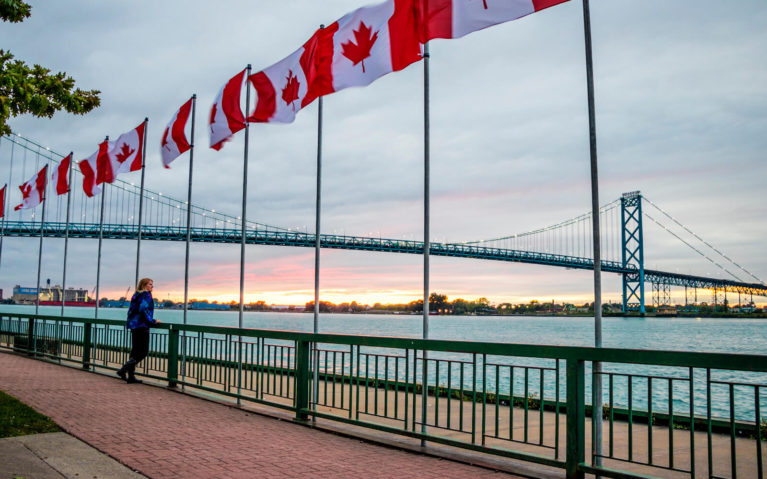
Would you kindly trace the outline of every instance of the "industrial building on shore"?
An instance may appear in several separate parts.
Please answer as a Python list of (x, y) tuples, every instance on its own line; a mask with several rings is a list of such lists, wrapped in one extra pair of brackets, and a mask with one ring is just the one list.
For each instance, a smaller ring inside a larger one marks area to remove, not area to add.
[(49, 286), (41, 288), (29, 287), (23, 287), (19, 285), (14, 286), (13, 291), (12, 300), (15, 304), (28, 305), (36, 304), (39, 297), (39, 305), (61, 305), (63, 299), (66, 306), (93, 306), (95, 303), (95, 299), (90, 297), (88, 290), (71, 287), (65, 290), (59, 285)]

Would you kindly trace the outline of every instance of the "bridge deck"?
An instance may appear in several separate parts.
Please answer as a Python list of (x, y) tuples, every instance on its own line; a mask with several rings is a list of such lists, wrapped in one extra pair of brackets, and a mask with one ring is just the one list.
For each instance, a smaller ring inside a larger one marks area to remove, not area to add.
[[(499, 248), (457, 243), (444, 243), (430, 242), (430, 255), (535, 264), (593, 271), (594, 263), (591, 258)], [(645, 282), (697, 288), (708, 288), (727, 289), (734, 292), (767, 296), (767, 285), (652, 270), (645, 270)], [(320, 234), (321, 248), (416, 254), (423, 254), (423, 242), (418, 241), (339, 235)], [(246, 243), (252, 244), (314, 248), (315, 244), (315, 234), (277, 230), (248, 229), (246, 233)], [(241, 232), (240, 227), (220, 228), (192, 227), (191, 232), (191, 241), (213, 243), (241, 243)], [(165, 226), (143, 225), (141, 231), (142, 239), (164, 241), (186, 241), (186, 226)], [(7, 221), (3, 232), (6, 236), (27, 237), (40, 236), (40, 222)], [(104, 224), (102, 234), (104, 238), (134, 240), (138, 235), (138, 227), (133, 225)], [(69, 223), (69, 234), (70, 238), (99, 238), (99, 225), (90, 223)], [(635, 275), (639, 272), (635, 265), (623, 266), (620, 262), (602, 260), (601, 270), (609, 273)], [(64, 237), (67, 224), (59, 222), (45, 222), (44, 233), (46, 237)]]

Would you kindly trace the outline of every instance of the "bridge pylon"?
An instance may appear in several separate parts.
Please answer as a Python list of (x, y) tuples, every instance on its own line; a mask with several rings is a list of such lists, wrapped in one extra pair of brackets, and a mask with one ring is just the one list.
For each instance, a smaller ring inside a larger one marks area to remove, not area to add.
[(642, 197), (640, 191), (634, 191), (623, 194), (621, 198), (621, 227), (622, 249), (622, 263), (624, 267), (632, 265), (637, 267), (637, 273), (623, 274), (622, 284), (623, 288), (623, 312), (637, 311), (641, 314), (645, 315), (645, 278), (643, 244), (642, 209)]

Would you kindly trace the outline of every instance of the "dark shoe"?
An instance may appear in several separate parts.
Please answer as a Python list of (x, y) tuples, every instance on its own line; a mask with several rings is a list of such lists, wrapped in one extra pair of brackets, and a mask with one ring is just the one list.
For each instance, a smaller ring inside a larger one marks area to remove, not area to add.
[(130, 377), (125, 381), (129, 384), (140, 384), (144, 382), (134, 377)]
[(121, 370), (116, 371), (117, 376), (118, 376), (123, 380), (127, 380), (126, 375), (126, 373), (124, 369), (119, 369)]

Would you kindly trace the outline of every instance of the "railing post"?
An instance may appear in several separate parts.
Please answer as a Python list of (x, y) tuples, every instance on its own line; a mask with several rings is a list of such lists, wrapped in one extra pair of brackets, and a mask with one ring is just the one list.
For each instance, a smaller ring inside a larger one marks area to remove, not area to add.
[(90, 367), (90, 363), (91, 357), (90, 353), (92, 336), (92, 323), (86, 322), (84, 324), (83, 344), (82, 365), (82, 369), (88, 370)]
[(35, 336), (35, 322), (36, 318), (29, 318), (28, 321), (27, 344), (27, 354), (31, 356), (34, 355), (35, 350), (34, 346)]
[(179, 330), (170, 325), (169, 327), (167, 357), (167, 365), (168, 387), (176, 387), (178, 376), (178, 356), (179, 334)]
[(578, 465), (585, 462), (585, 383), (584, 360), (569, 358), (566, 361), (566, 393), (567, 397), (566, 468), (566, 478), (571, 479), (584, 479), (584, 472), (579, 470)]
[(310, 350), (310, 343), (305, 340), (299, 340), (296, 342), (295, 379), (296, 421), (304, 421), (308, 420), (309, 398), (309, 381), (310, 375), (309, 366), (310, 360), (309, 356)]

